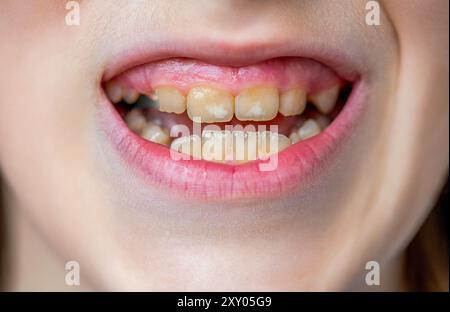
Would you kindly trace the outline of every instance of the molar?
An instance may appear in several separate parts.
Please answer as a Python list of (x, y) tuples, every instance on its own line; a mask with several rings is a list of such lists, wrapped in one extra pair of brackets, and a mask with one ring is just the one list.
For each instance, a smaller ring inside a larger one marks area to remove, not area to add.
[(134, 104), (138, 99), (140, 95), (136, 90), (132, 89), (122, 89), (122, 93), (124, 101), (129, 104)]
[(106, 83), (105, 87), (105, 91), (109, 99), (114, 103), (119, 103), (122, 99), (123, 95), (122, 91), (122, 87), (117, 83), (114, 81), (110, 81)]
[(147, 121), (141, 110), (137, 109), (132, 109), (125, 117), (125, 122), (130, 130), (137, 134), (141, 133), (141, 132), (147, 124)]

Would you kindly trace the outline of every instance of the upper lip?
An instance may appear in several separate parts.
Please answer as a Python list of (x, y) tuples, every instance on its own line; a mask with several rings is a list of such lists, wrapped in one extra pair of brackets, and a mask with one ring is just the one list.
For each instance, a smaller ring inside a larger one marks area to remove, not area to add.
[(119, 51), (106, 65), (102, 81), (107, 81), (121, 73), (136, 66), (164, 59), (182, 57), (200, 60), (207, 63), (239, 67), (258, 63), (268, 59), (280, 57), (299, 57), (308, 58), (321, 63), (333, 69), (338, 76), (348, 81), (354, 81), (359, 78), (364, 70), (354, 58), (347, 53), (344, 46), (327, 47), (325, 50), (322, 45), (315, 42), (299, 41), (271, 41), (259, 40), (252, 42), (240, 43), (242, 42), (209, 41), (199, 40), (195, 42), (181, 38), (175, 40), (168, 40), (159, 43), (154, 41), (150, 42), (146, 41), (134, 43), (131, 47), (126, 47)]

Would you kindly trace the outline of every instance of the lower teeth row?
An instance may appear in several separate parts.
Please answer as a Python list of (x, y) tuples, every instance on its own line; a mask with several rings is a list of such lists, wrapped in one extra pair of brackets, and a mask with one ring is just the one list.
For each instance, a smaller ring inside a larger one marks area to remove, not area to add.
[(170, 147), (174, 151), (188, 155), (195, 159), (201, 159), (218, 162), (229, 162), (242, 163), (258, 159), (263, 159), (273, 154), (277, 153), (298, 142), (312, 137), (318, 134), (328, 126), (329, 121), (326, 116), (320, 115), (317, 117), (304, 120), (300, 119), (297, 127), (293, 128), (289, 137), (275, 132), (267, 131), (258, 131), (224, 130), (220, 131), (212, 130), (203, 130), (201, 137), (198, 135), (192, 135), (177, 137), (171, 137), (169, 129), (162, 126), (155, 121), (148, 120), (140, 109), (132, 109), (125, 117), (125, 121), (130, 130), (149, 141)]

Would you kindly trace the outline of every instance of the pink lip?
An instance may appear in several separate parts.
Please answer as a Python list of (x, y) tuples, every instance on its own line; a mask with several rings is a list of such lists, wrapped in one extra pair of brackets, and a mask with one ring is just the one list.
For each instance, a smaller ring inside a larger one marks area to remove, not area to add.
[[(326, 173), (326, 169), (333, 161), (339, 153), (340, 149), (351, 136), (357, 127), (358, 121), (365, 110), (366, 87), (362, 79), (354, 82), (352, 92), (343, 109), (330, 126), (320, 134), (310, 139), (303, 141), (288, 148), (278, 154), (278, 163), (275, 171), (260, 171), (260, 165), (266, 161), (260, 160), (241, 165), (219, 164), (201, 160), (173, 160), (167, 147), (144, 140), (130, 131), (117, 111), (107, 98), (101, 87), (99, 88), (101, 129), (125, 165), (142, 179), (148, 187), (158, 188), (165, 192), (176, 192), (177, 196), (207, 200), (220, 200), (246, 198), (257, 198), (275, 197), (287, 192), (294, 191), (300, 191), (306, 187), (315, 179)], [(116, 76), (109, 73), (104, 76), (110, 78)], [(125, 69), (125, 65), (121, 65), (117, 68)], [(135, 65), (138, 61), (131, 62)]]

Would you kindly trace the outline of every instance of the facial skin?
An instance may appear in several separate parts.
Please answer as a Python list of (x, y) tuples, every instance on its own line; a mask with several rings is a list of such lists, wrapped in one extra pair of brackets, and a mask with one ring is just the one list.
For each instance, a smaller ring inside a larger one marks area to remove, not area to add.
[[(59, 1), (26, 1), (3, 0), (0, 5), (0, 37), (3, 43), (0, 52), (0, 167), (7, 187), (8, 209), (29, 222), (28, 236), (43, 237), (61, 268), (68, 259), (80, 262), (83, 286), (105, 290), (345, 290), (364, 281), (366, 261), (374, 260), (380, 263), (383, 274), (401, 254), (429, 212), (446, 176), (448, 167), (448, 1), (381, 1), (381, 26), (365, 25), (365, 1), (332, 2), (328, 1), (115, 1), (81, 1), (81, 25), (69, 27), (65, 23), (65, 4)], [(161, 42), (168, 36), (226, 42), (236, 47), (248, 44), (257, 46), (269, 41), (310, 40), (320, 43), (322, 49), (343, 45), (357, 64), (368, 87), (367, 108), (355, 132), (322, 178), (300, 192), (292, 192), (267, 200), (256, 199), (215, 201), (187, 200), (170, 192), (147, 188), (120, 163), (101, 133), (98, 117), (98, 90), (105, 71), (123, 51), (139, 42)], [(19, 280), (18, 273), (12, 279), (12, 288), (30, 288)], [(399, 287), (397, 282), (387, 286), (390, 276), (381, 275), (386, 287)], [(14, 236), (11, 245), (25, 241)], [(35, 268), (35, 274), (46, 270)]]

